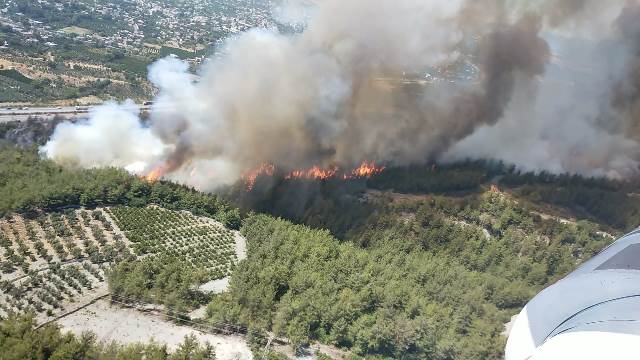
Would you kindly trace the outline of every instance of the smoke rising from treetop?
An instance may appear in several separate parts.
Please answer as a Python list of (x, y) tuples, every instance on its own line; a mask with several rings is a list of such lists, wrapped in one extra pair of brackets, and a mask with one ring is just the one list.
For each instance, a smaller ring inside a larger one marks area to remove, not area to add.
[[(638, 60), (637, 25), (640, 21), (636, 1), (553, 0), (525, 2), (506, 0), (463, 1), (415, 0), (325, 0), (316, 2), (311, 10), (280, 13), (305, 15), (305, 31), (294, 35), (283, 35), (274, 30), (255, 29), (227, 40), (222, 57), (205, 65), (200, 82), (194, 83), (185, 63), (173, 58), (162, 59), (150, 67), (149, 78), (160, 90), (149, 125), (143, 125), (129, 105), (110, 104), (96, 109), (87, 123), (61, 125), (41, 152), (59, 163), (87, 167), (118, 166), (142, 173), (162, 164), (169, 178), (208, 190), (236, 179), (245, 171), (267, 161), (288, 169), (339, 163), (349, 167), (365, 160), (397, 165), (474, 157), (504, 159), (528, 170), (543, 170), (621, 177), (637, 175), (640, 156), (638, 140)], [(427, 74), (440, 74), (437, 81), (405, 81)], [(475, 77), (468, 76), (469, 69), (477, 69)]]

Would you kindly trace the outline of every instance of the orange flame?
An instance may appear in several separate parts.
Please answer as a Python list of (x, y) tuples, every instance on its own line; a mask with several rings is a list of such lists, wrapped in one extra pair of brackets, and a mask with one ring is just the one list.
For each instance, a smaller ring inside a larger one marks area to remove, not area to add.
[(251, 191), (255, 184), (257, 178), (261, 175), (273, 176), (275, 172), (275, 165), (268, 163), (262, 163), (259, 167), (244, 174), (242, 178), (245, 180), (246, 190)]
[(314, 166), (310, 168), (303, 170), (295, 170), (285, 176), (285, 179), (306, 179), (325, 180), (333, 177), (337, 174), (339, 169), (337, 166), (333, 166), (326, 169), (321, 168), (318, 166)]
[(350, 175), (345, 174), (344, 179), (355, 178), (368, 178), (374, 175), (380, 174), (385, 170), (384, 166), (380, 167), (376, 167), (374, 162), (363, 161), (363, 163), (357, 168), (352, 170)]
[(167, 166), (165, 164), (161, 164), (152, 169), (148, 174), (142, 177), (142, 178), (151, 183), (158, 181), (159, 179), (163, 177), (167, 170)]
[[(374, 162), (363, 161), (360, 166), (348, 172), (343, 172), (339, 167), (334, 165), (329, 167), (323, 168), (317, 165), (307, 169), (302, 169), (294, 170), (285, 175), (283, 179), (290, 180), (294, 179), (325, 180), (338, 177), (344, 180), (363, 178), (367, 178), (381, 173), (385, 170), (385, 166), (377, 167)], [(254, 187), (257, 177), (262, 175), (273, 176), (276, 171), (275, 165), (268, 163), (264, 163), (255, 169), (247, 172), (242, 177), (245, 182), (246, 191), (251, 191)]]

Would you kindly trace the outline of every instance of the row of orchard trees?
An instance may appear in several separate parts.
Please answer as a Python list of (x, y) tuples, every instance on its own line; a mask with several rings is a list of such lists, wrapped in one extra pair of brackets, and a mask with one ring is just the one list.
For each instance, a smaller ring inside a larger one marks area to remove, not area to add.
[(13, 313), (46, 312), (49, 317), (62, 308), (64, 299), (71, 300), (76, 296), (92, 289), (95, 283), (104, 281), (103, 270), (89, 263), (85, 262), (81, 266), (74, 264), (63, 266), (59, 264), (52, 264), (48, 270), (39, 272), (31, 271), (21, 281), (0, 280), (0, 290), (5, 295), (0, 302), (0, 311), (5, 315)]
[(118, 206), (106, 210), (133, 244), (133, 249), (139, 255), (147, 254), (166, 255), (172, 258), (182, 260), (185, 266), (208, 271), (213, 279), (217, 279), (229, 275), (233, 265), (237, 262), (235, 251), (235, 239), (232, 232), (207, 219), (194, 216), (187, 212), (177, 212), (155, 207), (141, 208)]
[[(77, 259), (88, 258), (94, 263), (110, 262), (121, 256), (127, 256), (128, 250), (120, 234), (111, 234), (114, 241), (107, 243), (107, 237), (104, 229), (111, 233), (113, 229), (102, 213), (98, 210), (91, 212), (83, 210), (77, 211), (68, 209), (63, 212), (39, 213), (34, 220), (17, 216), (5, 223), (4, 229), (8, 234), (0, 233), (0, 247), (4, 248), (4, 255), (0, 256), (0, 269), (4, 273), (10, 273), (19, 268), (26, 274), (30, 268), (40, 258), (51, 264), (57, 262)], [(92, 234), (90, 237), (85, 229), (89, 229)], [(9, 237), (9, 233), (13, 237), (13, 243)], [(23, 229), (26, 237), (20, 234)], [(97, 219), (92, 223), (92, 218)]]

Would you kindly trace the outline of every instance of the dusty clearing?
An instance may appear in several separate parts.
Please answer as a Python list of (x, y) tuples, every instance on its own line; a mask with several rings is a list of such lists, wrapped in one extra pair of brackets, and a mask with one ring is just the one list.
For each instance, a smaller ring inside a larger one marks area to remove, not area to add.
[(247, 253), (246, 244), (246, 240), (238, 231), (234, 231), (235, 247), (236, 252), (237, 260), (240, 261), (246, 258), (246, 251)]
[(84, 85), (98, 81), (108, 79), (114, 83), (123, 85), (130, 84), (126, 81), (124, 81), (124, 75), (116, 73), (110, 70), (104, 74), (104, 77), (97, 77), (84, 74), (75, 76), (63, 74), (56, 74), (47, 69), (47, 63), (42, 59), (32, 59), (35, 64), (27, 64), (2, 58), (0, 58), (0, 66), (6, 69), (15, 69), (28, 78), (37, 80), (42, 79), (48, 79), (53, 81), (59, 79), (70, 85), (77, 86)]
[(322, 354), (336, 360), (342, 360), (351, 358), (352, 354), (348, 352), (329, 345), (325, 345), (316, 343), (302, 350), (302, 353), (296, 355), (289, 344), (272, 344), (272, 350), (281, 354), (292, 360), (310, 360), (318, 358), (318, 354)]
[(115, 341), (123, 343), (148, 342), (152, 340), (165, 344), (171, 349), (175, 349), (183, 340), (186, 335), (192, 334), (196, 336), (201, 343), (208, 342), (215, 346), (217, 358), (222, 360), (243, 359), (252, 359), (251, 351), (242, 337), (234, 336), (206, 334), (188, 327), (176, 325), (153, 315), (145, 314), (135, 310), (110, 305), (108, 300), (100, 300), (95, 303), (58, 321), (62, 328), (75, 334), (80, 334), (84, 331), (92, 331), (103, 341)]
[(199, 287), (199, 290), (206, 293), (211, 293), (218, 294), (224, 292), (228, 289), (230, 277), (226, 277), (221, 279), (213, 280), (204, 284)]
[(81, 35), (87, 35), (92, 33), (92, 31), (91, 30), (75, 26), (71, 26), (61, 29), (60, 31), (65, 33)]

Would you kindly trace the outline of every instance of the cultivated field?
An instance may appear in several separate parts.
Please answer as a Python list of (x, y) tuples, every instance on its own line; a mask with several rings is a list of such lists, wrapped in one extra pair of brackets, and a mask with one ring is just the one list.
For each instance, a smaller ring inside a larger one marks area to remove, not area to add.
[(62, 212), (42, 213), (30, 218), (14, 215), (0, 220), (0, 266), (2, 273), (0, 279), (0, 315), (5, 315), (9, 312), (24, 312), (31, 311), (39, 314), (40, 319), (50, 318), (65, 312), (85, 302), (106, 294), (105, 271), (111, 262), (134, 256), (129, 249), (129, 242), (112, 225), (101, 210), (90, 211), (70, 209)]
[(208, 270), (211, 280), (228, 276), (237, 260), (235, 234), (220, 224), (210, 219), (195, 216), (187, 212), (175, 212), (156, 207), (139, 208), (123, 207), (115, 207), (106, 210), (126, 236), (133, 244), (133, 249), (137, 255), (153, 254), (164, 255), (169, 255), (174, 259), (181, 260), (195, 268)]
[(230, 231), (211, 219), (198, 217), (186, 212), (175, 212), (156, 207), (139, 208), (121, 207), (92, 209), (68, 209), (63, 211), (37, 214), (28, 218), (17, 214), (0, 219), (0, 317), (12, 312), (24, 312), (31, 311), (37, 314), (40, 323), (66, 314), (108, 294), (106, 275), (111, 264), (120, 260), (145, 256), (168, 255), (183, 261), (193, 267), (208, 270), (209, 280), (219, 279), (229, 275), (239, 258), (243, 258), (244, 244), (239, 234)]

